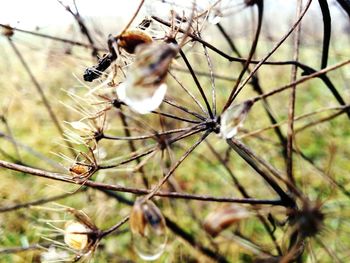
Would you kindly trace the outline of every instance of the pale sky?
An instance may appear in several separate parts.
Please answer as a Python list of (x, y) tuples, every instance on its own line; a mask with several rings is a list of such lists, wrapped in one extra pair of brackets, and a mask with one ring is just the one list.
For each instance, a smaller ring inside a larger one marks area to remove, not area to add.
[[(44, 26), (56, 25), (64, 23), (70, 23), (73, 18), (56, 0), (1, 0), (0, 17), (0, 23), (8, 24), (22, 28), (26, 28), (31, 29), (36, 26)], [(135, 10), (139, 2), (139, 0), (76, 0), (80, 13), (84, 16), (123, 16), (123, 14), (130, 14), (130, 10)], [(72, 6), (72, 1), (67, 0), (63, 0), (63, 2)]]
[[(32, 29), (36, 26), (44, 27), (54, 25), (67, 24), (73, 22), (73, 17), (55, 0), (1, 0), (0, 17), (0, 23), (7, 24), (17, 27), (27, 29)], [(140, 0), (76, 0), (80, 12), (83, 17), (91, 16), (100, 17), (106, 16), (113, 17), (122, 17), (129, 18), (140, 2)], [(294, 15), (296, 0), (265, 0), (265, 11), (268, 11), (276, 15), (289, 13)], [(162, 5), (162, 1), (150, 0), (146, 0), (146, 4), (156, 8), (159, 15), (165, 12), (161, 9)], [(191, 6), (191, 0), (167, 0), (164, 2), (174, 2), (177, 4)], [(215, 0), (196, 0), (196, 3), (203, 6), (207, 6)], [(312, 8), (315, 12), (314, 14), (319, 15), (318, 1), (313, 1)], [(337, 5), (334, 0), (329, 1), (331, 9), (339, 12)], [(243, 0), (222, 0), (225, 2), (229, 2), (233, 5), (243, 3)], [(66, 4), (73, 6), (72, 0), (61, 0)], [(339, 17), (333, 14), (335, 19)], [(341, 16), (338, 18), (344, 18), (347, 16)], [(145, 11), (144, 6), (141, 11)]]

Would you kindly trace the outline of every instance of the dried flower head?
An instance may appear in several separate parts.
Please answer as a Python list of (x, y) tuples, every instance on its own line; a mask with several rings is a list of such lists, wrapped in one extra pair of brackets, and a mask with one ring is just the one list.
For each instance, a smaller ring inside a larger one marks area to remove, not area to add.
[(91, 230), (84, 225), (84, 224), (74, 221), (70, 221), (66, 223), (66, 224), (64, 232), (64, 242), (71, 248), (75, 250), (84, 251), (87, 247), (89, 242), (89, 238), (88, 234)]
[(325, 218), (324, 214), (321, 210), (321, 203), (317, 202), (315, 203), (307, 200), (303, 202), (303, 206), (299, 209), (294, 209), (289, 212), (291, 223), (294, 227), (301, 235), (303, 237), (310, 237), (314, 236), (320, 232), (324, 224), (324, 218)]
[(134, 54), (137, 47), (142, 44), (149, 44), (153, 41), (151, 36), (144, 31), (140, 29), (130, 29), (126, 31), (122, 34), (118, 36), (117, 37), (117, 46), (123, 49), (127, 52), (131, 54)]
[(91, 168), (85, 165), (79, 164), (73, 164), (69, 169), (69, 170), (74, 177), (83, 177), (87, 175), (91, 169)]

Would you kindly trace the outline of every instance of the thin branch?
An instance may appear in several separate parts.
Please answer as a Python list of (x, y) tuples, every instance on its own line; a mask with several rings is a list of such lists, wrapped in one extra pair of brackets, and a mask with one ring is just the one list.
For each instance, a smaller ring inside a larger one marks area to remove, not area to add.
[[(308, 66), (297, 61), (280, 61), (274, 62), (259, 60), (251, 60), (250, 62), (251, 64), (272, 65), (276, 66), (283, 65), (296, 65), (304, 71), (304, 75), (316, 73), (317, 71), (309, 66)], [(194, 34), (188, 33), (187, 35), (196, 41), (204, 45), (221, 56), (225, 58), (230, 61), (245, 63), (248, 59), (233, 57), (225, 53), (219, 49), (210, 44)], [(323, 74), (318, 76), (332, 93), (341, 106), (346, 104), (346, 103), (333, 84), (327, 76)], [(172, 25), (170, 23), (158, 17), (152, 16), (152, 20), (153, 19), (160, 23), (169, 27)], [(179, 32), (185, 33), (185, 30), (179, 28)], [(348, 111), (347, 114), (350, 120), (350, 111)], [(254, 74), (250, 75), (253, 80)]]
[(184, 112), (196, 117), (197, 118), (203, 121), (207, 120), (206, 119), (206, 118), (199, 114), (185, 107), (180, 105), (175, 102), (165, 98), (164, 100), (163, 98), (163, 102), (165, 102), (165, 103), (174, 107)]
[(66, 193), (59, 195), (53, 196), (48, 198), (44, 198), (29, 202), (18, 204), (8, 206), (0, 207), (0, 213), (2, 213), (20, 209), (23, 208), (27, 208), (32, 206), (41, 205), (46, 203), (63, 199), (84, 191), (83, 188), (82, 190), (76, 191), (75, 191), (72, 193)]
[[(120, 119), (121, 119), (126, 137), (131, 138), (131, 132), (130, 132), (127, 119), (124, 114), (122, 110), (122, 108), (120, 108), (119, 115)], [(143, 166), (142, 165), (139, 169), (140, 172), (142, 177), (143, 182), (146, 188), (148, 188), (149, 185), (148, 182)], [(129, 148), (132, 152), (136, 152), (136, 148), (137, 149), (133, 141), (133, 140), (128, 139), (128, 142)], [(111, 137), (107, 137), (103, 133), (102, 138), (107, 139), (111, 139)], [(138, 165), (141, 163), (140, 159), (137, 159), (135, 160)], [(116, 139), (115, 137), (112, 139)]]
[(331, 18), (327, 0), (318, 0), (320, 8), (322, 13), (323, 19), (323, 41), (322, 54), (321, 65), (321, 69), (327, 67), (328, 58), (330, 41), (331, 37)]
[[(198, 127), (198, 125), (196, 125), (194, 126), (185, 128), (181, 128), (172, 130), (165, 131), (163, 132), (159, 132), (152, 134), (137, 136), (131, 136), (128, 132), (127, 136), (121, 137), (123, 136), (114, 136), (103, 134), (101, 135), (101, 139), (118, 140), (131, 140), (129, 141), (136, 140), (141, 140), (153, 138), (153, 139), (157, 139), (158, 136), (167, 135), (169, 135), (175, 133), (185, 132), (191, 130), (196, 127)], [(136, 149), (134, 146), (132, 150), (134, 152)]]
[(19, 247), (3, 248), (0, 249), (0, 254), (12, 254), (24, 252), (36, 250), (42, 250), (46, 247), (47, 249), (51, 244), (49, 243), (37, 243), (39, 244), (34, 244), (27, 246), (23, 247)]
[[(341, 67), (346, 66), (344, 65), (350, 64), (350, 59), (349, 59), (326, 68), (311, 74), (303, 77), (297, 80), (279, 88), (275, 89), (271, 91), (256, 97), (252, 98), (252, 101), (255, 102), (273, 95), (277, 93), (281, 92), (292, 87), (296, 85), (298, 85), (310, 79), (323, 75), (327, 72), (329, 72)], [(349, 116), (350, 115), (350, 111), (348, 110), (347, 112)], [(347, 105), (345, 103), (341, 105)]]
[(167, 173), (152, 190), (150, 194), (148, 195), (147, 195), (146, 199), (150, 199), (160, 190), (163, 185), (170, 177), (175, 171), (183, 162), (190, 154), (193, 151), (200, 145), (211, 132), (209, 131), (205, 131), (207, 132), (189, 148), (180, 158), (170, 169)]
[(214, 116), (207, 98), (201, 85), (198, 79), (193, 70), (191, 65), (188, 60), (184, 52), (180, 49), (180, 54), (186, 65), (191, 74), (192, 77), (203, 99), (206, 105), (210, 118), (213, 119), (214, 117)]
[(100, 238), (102, 238), (112, 233), (118, 229), (123, 225), (129, 220), (129, 216), (127, 216), (125, 217), (119, 222), (110, 228), (104, 231), (103, 230), (99, 237)]
[(295, 130), (295, 133), (298, 133), (306, 129), (319, 124), (330, 120), (335, 118), (348, 110), (346, 109), (350, 107), (348, 106), (335, 113), (320, 119), (316, 120), (305, 125)]
[[(257, 45), (258, 43), (262, 25), (263, 13), (264, 6), (263, 1), (257, 1), (256, 4), (258, 8), (258, 21), (257, 28), (256, 30), (254, 39), (253, 39), (249, 54), (247, 59), (243, 66), (243, 68), (240, 73), (237, 81), (232, 89), (232, 90), (222, 111), (224, 111), (229, 107), (231, 103), (230, 101), (234, 99), (233, 97), (237, 89), (242, 85), (241, 82), (242, 79), (249, 66), (251, 60), (256, 50)], [(256, 72), (256, 68), (259, 64), (252, 70), (254, 71), (249, 73), (250, 76)], [(243, 82), (247, 83), (249, 79), (247, 81), (247, 79)]]
[[(169, 70), (169, 74), (179, 85), (191, 98), (198, 106), (201, 109), (204, 114), (208, 114), (207, 113), (205, 109), (199, 101), (191, 92), (191, 91), (184, 86), (174, 74), (170, 71)], [(189, 74), (190, 74), (190, 71), (189, 73), (187, 68), (186, 72)]]
[[(52, 108), (49, 101), (46, 96), (42, 88), (37, 80), (32, 73), (30, 68), (19, 51), (16, 46), (10, 38), (8, 38), (8, 40), (12, 48), (19, 59), (25, 70), (26, 71), (37, 90), (50, 116), (50, 117), (54, 124), (60, 135), (64, 138), (63, 136), (64, 132), (57, 118), (57, 117)], [(68, 148), (74, 156), (74, 154), (73, 145), (68, 141), (64, 140)]]
[[(205, 141), (207, 146), (214, 155), (224, 167), (225, 169), (230, 175), (235, 185), (235, 186), (244, 198), (251, 198), (250, 196), (245, 189), (240, 183), (237, 178), (227, 164), (222, 158), (220, 155), (212, 146), (208, 141)], [(257, 212), (257, 216), (260, 221), (269, 235), (279, 255), (282, 255), (282, 251), (273, 232), (273, 231), (267, 221), (261, 214), (258, 210)]]
[[(278, 138), (283, 148), (282, 153), (285, 161), (286, 163), (287, 157), (287, 143), (286, 139), (281, 130), (278, 126), (274, 126), (274, 131)], [(238, 57), (242, 57), (239, 51), (235, 45), (234, 44), (232, 40), (228, 35), (223, 27), (219, 24), (217, 25), (220, 32), (221, 32), (228, 44), (232, 50), (232, 51), (236, 53)], [(253, 87), (255, 92), (259, 95), (261, 95), (264, 93), (259, 80), (258, 74), (256, 72), (256, 74), (252, 76), (251, 83)], [(263, 106), (268, 116), (270, 121), (273, 125), (277, 124), (277, 121), (272, 111), (267, 99), (263, 98)], [(246, 62), (241, 62), (243, 68), (248, 60), (246, 60)], [(251, 71), (249, 67), (248, 66), (247, 71), (249, 74)]]
[[(194, 73), (198, 76), (203, 76), (211, 78), (212, 75), (215, 79), (216, 79), (228, 81), (235, 81), (238, 79), (231, 77), (222, 75), (214, 73), (215, 72), (210, 73), (202, 71), (194, 70)], [(171, 70), (172, 70), (188, 74), (190, 74), (191, 73), (187, 71), (189, 70), (181, 67), (173, 66), (171, 66)]]
[(251, 166), (268, 184), (280, 197), (286, 206), (293, 207), (296, 205), (294, 200), (287, 194), (275, 180), (260, 167), (254, 158), (255, 154), (253, 157), (252, 152), (249, 148), (239, 141), (235, 139), (230, 139), (232, 140), (226, 140), (229, 145)]
[[(294, 127), (295, 108), (296, 96), (296, 85), (293, 85), (291, 91), (289, 101), (287, 129), (287, 151), (286, 168), (287, 176), (290, 182), (295, 186), (295, 180), (293, 174), (293, 149)], [(301, 32), (301, 23), (296, 27), (294, 41), (293, 60), (298, 61), (299, 57), (300, 38)], [(291, 82), (295, 82), (297, 78), (297, 68), (294, 64), (291, 71)], [(297, 17), (300, 17), (302, 9), (302, 0), (298, 0), (296, 14)]]
[(224, 107), (224, 109), (228, 108), (232, 103), (236, 97), (240, 92), (243, 88), (257, 71), (272, 54), (280, 47), (299, 24), (306, 13), (312, 1), (313, 0), (309, 0), (301, 14), (291, 28), (272, 49), (254, 68), (248, 76), (240, 84), (237, 88), (237, 90), (232, 91), (228, 100)]
[(98, 57), (98, 50), (95, 46), (95, 44), (93, 38), (92, 38), (89, 30), (86, 26), (84, 20), (81, 16), (78, 10), (76, 3), (76, 1), (74, 0), (73, 1), (76, 11), (75, 14), (68, 5), (64, 5), (61, 0), (57, 0), (74, 18), (76, 21), (79, 27), (82, 34), (85, 35), (92, 48), (92, 55), (94, 58)]
[(4, 24), (0, 24), (0, 27), (7, 28), (11, 29), (12, 30), (27, 34), (29, 34), (40, 37), (50, 39), (56, 41), (62, 42), (63, 43), (67, 43), (72, 45), (79, 46), (87, 48), (96, 49), (100, 51), (106, 52), (107, 50), (106, 48), (102, 48), (89, 45), (91, 44), (86, 44), (81, 42), (75, 41), (68, 39), (57, 37), (49, 35), (26, 30), (13, 27)]
[[(181, 199), (194, 200), (209, 202), (221, 202), (236, 203), (255, 204), (278, 205), (283, 205), (283, 201), (278, 199), (274, 200), (269, 200), (249, 198), (216, 197), (212, 196), (185, 193), (173, 192), (165, 192), (159, 191), (154, 194), (154, 190), (128, 187), (117, 185), (106, 184), (89, 180), (82, 182), (77, 182), (69, 175), (51, 172), (21, 165), (15, 164), (0, 160), (0, 167), (37, 176), (42, 177), (53, 180), (80, 185), (80, 184), (91, 188), (122, 192), (130, 193), (140, 195), (147, 195), (151, 194), (156, 196)], [(183, 156), (184, 157), (181, 158), (182, 162), (185, 157)]]
[(182, 238), (187, 242), (193, 247), (198, 250), (203, 254), (215, 261), (221, 263), (226, 263), (231, 262), (217, 252), (215, 250), (215, 252), (204, 246), (192, 235), (184, 230), (184, 229), (180, 227), (173, 221), (167, 217), (165, 217), (167, 227), (171, 229), (174, 233)]

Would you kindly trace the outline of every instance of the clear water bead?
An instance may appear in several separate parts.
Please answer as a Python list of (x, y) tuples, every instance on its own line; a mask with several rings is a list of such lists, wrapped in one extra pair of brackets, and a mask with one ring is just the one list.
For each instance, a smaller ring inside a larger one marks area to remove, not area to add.
[(247, 115), (253, 104), (253, 103), (250, 99), (239, 104), (233, 104), (222, 113), (221, 117), (220, 130), (220, 134), (223, 138), (227, 139), (231, 139), (232, 138), (237, 134), (239, 130), (243, 125), (244, 120), (246, 119)]
[(119, 99), (126, 103), (133, 110), (141, 114), (145, 114), (157, 109), (163, 100), (167, 90), (167, 86), (164, 81), (172, 60), (178, 52), (178, 45), (161, 42), (154, 42), (149, 44), (143, 44), (137, 47), (135, 53), (135, 60), (129, 67), (125, 81), (117, 87), (117, 92)]
[(144, 201), (141, 199), (137, 199), (133, 207), (132, 211), (130, 215), (130, 226), (132, 234), (133, 241), (133, 245), (136, 252), (143, 260), (149, 261), (158, 259), (161, 256), (165, 249), (167, 241), (167, 236), (165, 220), (158, 207), (150, 200)]

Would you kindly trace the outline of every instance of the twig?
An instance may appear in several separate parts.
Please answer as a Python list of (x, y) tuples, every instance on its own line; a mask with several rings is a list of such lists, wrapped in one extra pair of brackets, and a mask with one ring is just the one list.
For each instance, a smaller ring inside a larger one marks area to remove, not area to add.
[(95, 46), (94, 40), (93, 39), (88, 29), (85, 24), (85, 23), (78, 10), (76, 3), (76, 1), (74, 0), (73, 1), (75, 8), (76, 12), (74, 13), (68, 5), (64, 5), (61, 0), (57, 0), (74, 18), (78, 24), (79, 27), (82, 34), (85, 35), (92, 48), (92, 55), (94, 58), (98, 57), (98, 50)]
[(13, 27), (4, 24), (0, 24), (0, 27), (9, 28), (12, 30), (17, 31), (23, 33), (29, 34), (40, 37), (50, 39), (52, 40), (70, 44), (72, 45), (79, 46), (87, 48), (98, 49), (96, 50), (106, 52), (107, 50), (106, 48), (102, 48), (89, 45), (91, 44), (86, 44), (81, 42), (75, 41), (68, 39), (57, 37), (49, 35), (26, 30)]
[[(235, 186), (244, 198), (251, 198), (250, 196), (245, 189), (240, 183), (237, 178), (229, 167), (219, 154), (211, 145), (207, 140), (206, 144), (210, 150), (219, 161), (224, 167), (225, 169), (230, 175), (235, 185)], [(269, 235), (279, 255), (282, 255), (282, 251), (273, 232), (273, 231), (267, 221), (261, 214), (258, 210), (257, 212), (257, 216), (260, 221)]]
[[(215, 72), (209, 73), (202, 71), (194, 70), (194, 73), (198, 76), (203, 76), (211, 78), (212, 75), (215, 79), (218, 79), (228, 81), (235, 81), (238, 79), (231, 77), (222, 75), (214, 73)], [(190, 72), (188, 72), (188, 69), (183, 68), (175, 66), (171, 66), (171, 70), (172, 70), (188, 74), (190, 74)]]
[[(296, 85), (291, 87), (291, 92), (289, 100), (288, 116), (287, 129), (287, 151), (286, 168), (287, 176), (291, 183), (295, 186), (295, 180), (293, 174), (293, 149), (294, 127), (295, 106), (296, 96)], [(301, 23), (296, 27), (294, 41), (293, 60), (298, 61), (299, 55), (300, 38), (301, 30)], [(291, 82), (295, 82), (297, 78), (297, 67), (294, 65), (291, 70)], [(298, 0), (296, 14), (297, 17), (300, 17), (302, 9), (302, 0)]]
[[(275, 89), (271, 91), (256, 97), (252, 98), (252, 101), (255, 102), (273, 95), (277, 93), (281, 92), (292, 87), (296, 85), (298, 85), (308, 80), (319, 76), (324, 75), (324, 73), (332, 71), (336, 69), (344, 66), (348, 64), (350, 64), (350, 59), (349, 59), (326, 68), (301, 78), (297, 80), (279, 88)], [(349, 109), (347, 112), (349, 116)], [(347, 105), (345, 103), (341, 105)]]
[(75, 181), (72, 177), (65, 174), (56, 173), (11, 163), (1, 160), (0, 161), (0, 167), (37, 176), (45, 178), (79, 185), (80, 184), (91, 188), (130, 193), (140, 195), (148, 195), (152, 193), (156, 196), (171, 198), (194, 200), (209, 202), (219, 202), (238, 203), (255, 204), (278, 205), (283, 205), (282, 201), (278, 199), (274, 200), (269, 200), (249, 198), (216, 197), (205, 195), (199, 195), (186, 193), (172, 192), (165, 192), (159, 191), (154, 194), (154, 190), (126, 187), (118, 185), (114, 185), (101, 183), (88, 180), (84, 182), (79, 182)]
[[(274, 131), (276, 134), (283, 148), (282, 153), (286, 163), (287, 157), (287, 144), (286, 139), (281, 130), (278, 126), (274, 126)], [(234, 44), (232, 40), (228, 35), (224, 29), (219, 23), (217, 26), (232, 50), (232, 51), (236, 53), (238, 57), (241, 57), (241, 55), (237, 48)], [(252, 76), (252, 78), (251, 83), (253, 87), (255, 92), (259, 95), (261, 95), (264, 93), (259, 80), (257, 72), (256, 74)], [(271, 110), (271, 108), (267, 100), (264, 97), (263, 101), (263, 105), (266, 112), (272, 124), (277, 124), (277, 121), (274, 115)], [(248, 66), (247, 71), (249, 74), (251, 71), (249, 67)], [(245, 62), (241, 62), (243, 66), (247, 63)]]
[[(30, 68), (19, 51), (16, 46), (11, 39), (12, 38), (8, 38), (8, 40), (12, 48), (16, 54), (22, 64), (30, 78), (37, 90), (49, 114), (51, 119), (56, 127), (59, 133), (62, 137), (64, 132), (57, 118), (57, 117), (52, 108), (49, 101), (46, 96), (42, 88), (37, 80), (34, 76), (30, 69)], [(64, 140), (68, 148), (73, 155), (75, 154), (74, 150), (73, 149), (73, 145), (68, 141)]]
[(214, 117), (213, 113), (209, 104), (208, 100), (200, 83), (193, 70), (191, 65), (188, 60), (184, 52), (180, 49), (180, 54), (186, 65), (191, 74), (192, 77), (203, 99), (206, 105), (210, 118), (213, 119)]
[(50, 202), (59, 200), (74, 195), (83, 191), (85, 190), (83, 188), (82, 190), (76, 191), (75, 191), (72, 193), (67, 193), (47, 198), (44, 198), (29, 202), (25, 203), (17, 204), (9, 206), (4, 207), (0, 207), (0, 213), (2, 213), (20, 209), (23, 208), (27, 208), (33, 206), (44, 204)]
[(268, 184), (280, 197), (281, 199), (287, 207), (295, 207), (296, 203), (295, 202), (281, 187), (273, 178), (262, 169), (255, 160), (251, 150), (249, 148), (239, 141), (235, 139), (230, 139), (232, 140), (226, 140), (229, 145), (251, 166)]
[(321, 64), (321, 69), (327, 67), (328, 58), (330, 41), (331, 37), (331, 18), (327, 0), (318, 0), (320, 8), (322, 13), (323, 19), (323, 28), (324, 26), (323, 41), (322, 53)]
[(306, 13), (312, 1), (313, 0), (309, 0), (306, 5), (300, 16), (299, 16), (297, 20), (290, 29), (281, 39), (272, 49), (254, 68), (248, 76), (240, 84), (237, 88), (237, 90), (233, 90), (230, 95), (228, 100), (224, 107), (224, 109), (228, 108), (239, 93), (248, 82), (255, 73), (264, 63), (284, 42), (299, 24)]
[[(128, 123), (126, 118), (122, 110), (122, 108), (120, 108), (119, 115), (120, 119), (121, 119), (126, 137), (130, 138), (131, 137), (131, 133), (128, 127)], [(142, 177), (143, 182), (146, 188), (148, 188), (148, 181), (143, 167), (142, 165), (139, 169), (140, 172)], [(128, 143), (129, 147), (132, 152), (136, 152), (136, 147), (133, 141), (129, 139), (128, 138)], [(139, 160), (141, 159), (136, 159), (136, 163), (139, 165), (141, 161)], [(107, 138), (105, 135), (104, 134), (102, 138)], [(110, 137), (107, 139), (111, 139), (111, 137)], [(115, 138), (116, 137), (112, 138), (115, 139)]]
[[(243, 77), (249, 66), (251, 59), (252, 59), (256, 49), (258, 43), (262, 25), (263, 14), (263, 10), (264, 6), (263, 1), (257, 1), (256, 4), (258, 8), (258, 21), (257, 28), (256, 30), (254, 39), (253, 39), (249, 54), (247, 59), (244, 63), (243, 68), (240, 73), (238, 77), (238, 79), (235, 83), (234, 87), (233, 87), (225, 105), (222, 111), (222, 112), (226, 110), (230, 105), (234, 98), (233, 97), (238, 88), (242, 86), (241, 81)], [(257, 69), (255, 69), (259, 64), (253, 69), (253, 72), (250, 72), (248, 77), (255, 73)], [(243, 82), (247, 83), (249, 79), (247, 81), (247, 79), (243, 81)]]
[(48, 243), (37, 243), (39, 244), (34, 244), (24, 247), (20, 247), (2, 248), (0, 250), (0, 254), (13, 254), (17, 253), (30, 251), (35, 250), (42, 250), (46, 247), (48, 247), (52, 244)]
[[(308, 66), (297, 61), (277, 61), (275, 62), (259, 60), (251, 60), (250, 62), (251, 64), (270, 65), (278, 66), (281, 65), (296, 65), (304, 70), (304, 74), (311, 74), (317, 72), (316, 70)], [(230, 61), (245, 63), (248, 59), (233, 57), (225, 53), (219, 49), (210, 44), (194, 34), (188, 33), (188, 36), (194, 40), (204, 45), (221, 56), (225, 58)], [(327, 76), (323, 74), (318, 76), (332, 93), (341, 106), (346, 104), (346, 103), (333, 84)], [(151, 18), (166, 26), (170, 26), (172, 25), (168, 22), (162, 19), (155, 16)], [(179, 32), (185, 33), (185, 30), (179, 28)], [(350, 120), (350, 111), (348, 111), (347, 114)], [(254, 74), (250, 75), (253, 80)]]

